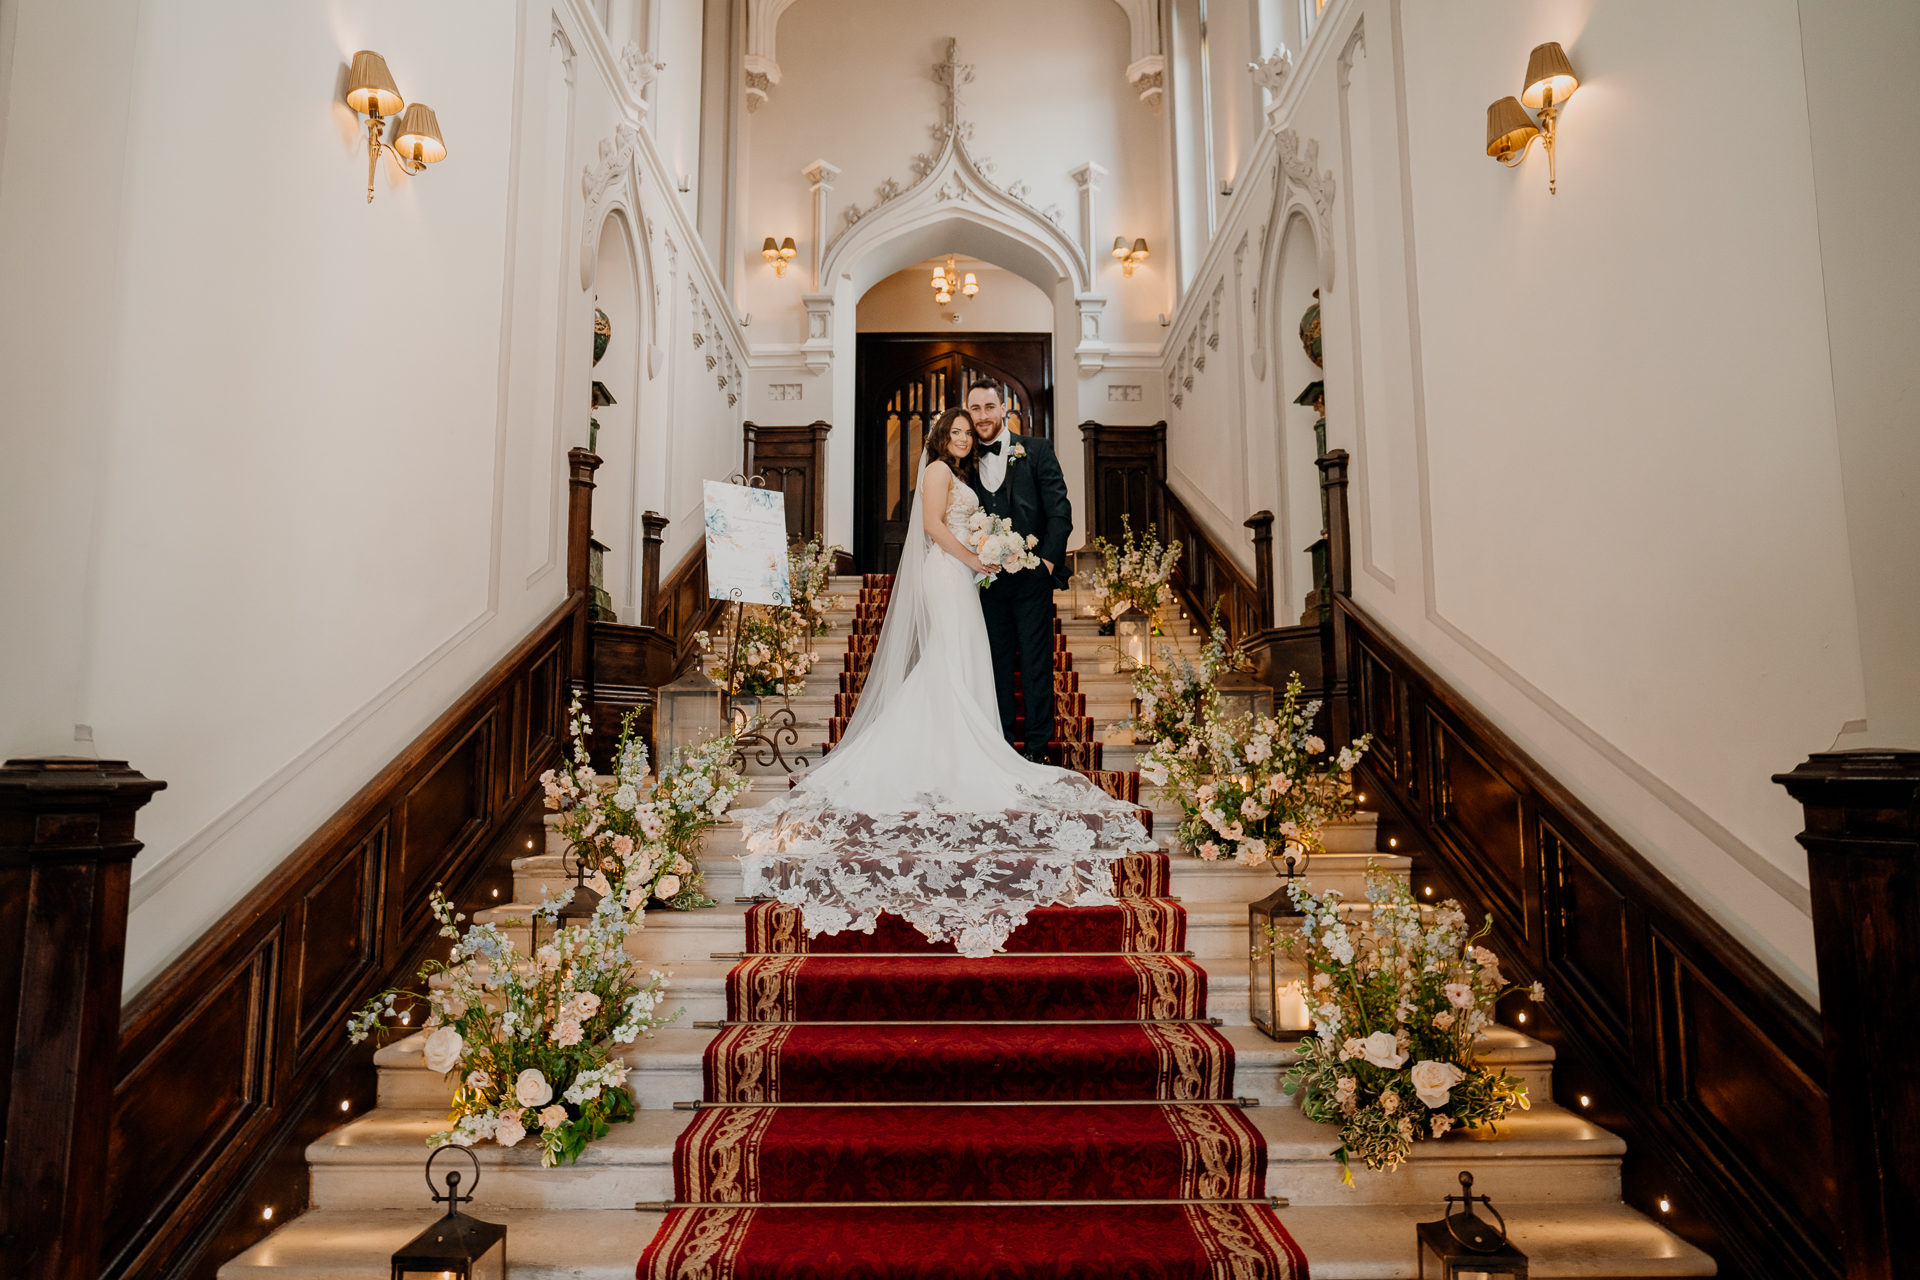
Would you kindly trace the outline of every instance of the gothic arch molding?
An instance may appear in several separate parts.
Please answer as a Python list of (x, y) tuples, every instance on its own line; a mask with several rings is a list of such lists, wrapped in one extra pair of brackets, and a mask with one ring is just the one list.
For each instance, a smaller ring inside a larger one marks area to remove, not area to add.
[(642, 181), (637, 159), (638, 131), (624, 123), (616, 128), (613, 137), (600, 141), (598, 161), (585, 167), (581, 178), (584, 203), (580, 267), (582, 290), (591, 290), (595, 280), (602, 232), (612, 211), (620, 211), (630, 236), (630, 246), (641, 280), (640, 295), (648, 344), (646, 366), (649, 380), (657, 375), (664, 361), (658, 317), (663, 292), (654, 253), (654, 225), (641, 199)]

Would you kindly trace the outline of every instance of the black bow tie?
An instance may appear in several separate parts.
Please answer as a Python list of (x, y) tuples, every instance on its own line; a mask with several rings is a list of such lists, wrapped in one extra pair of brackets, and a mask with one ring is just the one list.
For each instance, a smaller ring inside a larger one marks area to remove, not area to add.
[(989, 444), (985, 444), (981, 446), (982, 452), (989, 454), (998, 455), (1001, 453), (1004, 440), (997, 440)]

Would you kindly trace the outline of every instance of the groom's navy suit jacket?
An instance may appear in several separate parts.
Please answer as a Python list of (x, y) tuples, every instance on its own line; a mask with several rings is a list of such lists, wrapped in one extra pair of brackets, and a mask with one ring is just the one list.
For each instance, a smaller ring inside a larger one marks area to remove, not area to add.
[(1003, 430), (999, 438), (1004, 451), (1023, 445), (1025, 457), (1007, 457), (1003, 481), (998, 491), (988, 492), (976, 479), (972, 485), (983, 508), (993, 515), (1008, 517), (1016, 533), (1037, 537), (1034, 553), (1054, 566), (1051, 579), (1056, 588), (1066, 588), (1071, 573), (1066, 561), (1066, 548), (1072, 525), (1071, 501), (1052, 442)]

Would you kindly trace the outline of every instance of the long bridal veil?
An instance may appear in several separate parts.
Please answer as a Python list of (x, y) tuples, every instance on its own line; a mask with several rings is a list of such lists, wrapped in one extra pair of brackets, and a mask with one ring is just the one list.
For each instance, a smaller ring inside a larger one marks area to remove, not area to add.
[[(997, 710), (989, 647), (971, 569), (933, 544), (922, 519), (922, 484), (916, 483), (904, 544), (884, 622), (854, 714), (840, 743), (796, 780), (792, 791), (741, 815), (750, 851), (741, 859), (746, 890), (801, 907), (809, 933), (873, 930), (882, 911), (900, 915), (934, 941), (952, 941), (964, 956), (996, 951), (1036, 906), (1112, 904), (1114, 859), (1155, 848), (1131, 805), (1114, 800), (1079, 774), (1026, 760), (1005, 742)], [(971, 489), (955, 490), (946, 517), (955, 521), (976, 506)]]

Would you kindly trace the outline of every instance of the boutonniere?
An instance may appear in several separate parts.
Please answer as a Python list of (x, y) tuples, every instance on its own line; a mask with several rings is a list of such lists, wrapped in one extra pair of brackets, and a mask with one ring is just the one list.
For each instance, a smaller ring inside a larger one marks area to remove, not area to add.
[(1022, 444), (1015, 444), (1008, 450), (1008, 457), (1009, 463), (1024, 458), (1027, 452)]

